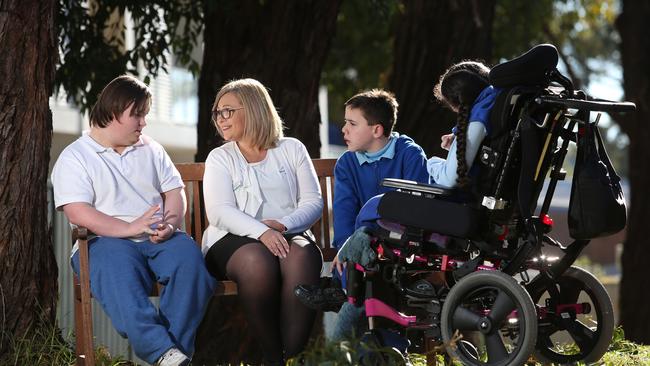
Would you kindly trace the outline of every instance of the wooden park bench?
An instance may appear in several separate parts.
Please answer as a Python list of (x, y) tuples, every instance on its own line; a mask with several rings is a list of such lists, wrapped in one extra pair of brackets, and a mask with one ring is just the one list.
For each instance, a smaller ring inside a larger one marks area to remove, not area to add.
[[(88, 231), (84, 228), (73, 229), (73, 243), (78, 240), (80, 259), (80, 277), (74, 276), (74, 304), (76, 343), (76, 365), (95, 366), (91, 304), (91, 295), (89, 282), (88, 237)], [(188, 208), (184, 219), (184, 229), (200, 245), (203, 232), (207, 225), (207, 221), (203, 203), (202, 184), (204, 169), (204, 163), (183, 163), (176, 165), (186, 186), (185, 191), (187, 196)], [(314, 159), (313, 163), (319, 180), (324, 204), (322, 216), (311, 228), (323, 253), (324, 261), (332, 261), (336, 253), (335, 249), (331, 247), (332, 217), (331, 209), (333, 194), (333, 173), (336, 159)], [(237, 286), (233, 281), (219, 281), (215, 296), (237, 295)], [(151, 296), (157, 296), (159, 290), (154, 288), (155, 293)]]

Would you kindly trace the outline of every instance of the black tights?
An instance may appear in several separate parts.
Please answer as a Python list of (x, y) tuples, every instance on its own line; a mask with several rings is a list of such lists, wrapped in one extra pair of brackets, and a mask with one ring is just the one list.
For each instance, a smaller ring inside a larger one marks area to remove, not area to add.
[[(261, 346), (266, 361), (277, 361), (294, 356), (303, 350), (308, 340), (315, 317), (315, 312), (302, 305), (292, 291), (297, 284), (317, 284), (320, 276), (321, 258), (319, 251), (313, 244), (302, 247), (290, 240), (290, 251), (286, 258), (278, 260), (265, 246), (258, 242), (246, 244), (237, 249), (228, 261), (226, 266), (227, 276), (237, 283), (239, 297), (249, 322), (256, 334)], [(295, 240), (305, 240), (296, 236)]]

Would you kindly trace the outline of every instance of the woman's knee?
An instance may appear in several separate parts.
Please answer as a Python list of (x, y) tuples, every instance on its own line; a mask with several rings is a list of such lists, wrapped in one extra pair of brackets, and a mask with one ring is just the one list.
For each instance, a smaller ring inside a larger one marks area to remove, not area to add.
[(236, 250), (232, 256), (228, 261), (227, 266), (227, 273), (229, 277), (236, 281), (242, 280), (253, 281), (268, 281), (279, 276), (280, 269), (278, 258), (273, 255), (266, 247), (257, 243), (252, 243), (243, 246)]
[(320, 251), (316, 245), (312, 244), (301, 246), (293, 244), (291, 247), (289, 254), (281, 263), (284, 281), (290, 281), (288, 282), (298, 281), (301, 283), (310, 283), (316, 281), (320, 276), (322, 268), (322, 256)]
[(290, 242), (290, 249), (289, 254), (287, 259), (303, 261), (307, 266), (307, 264), (312, 265), (317, 262), (322, 264), (322, 254), (320, 250), (317, 246), (310, 242), (306, 239), (299, 236), (295, 236)]

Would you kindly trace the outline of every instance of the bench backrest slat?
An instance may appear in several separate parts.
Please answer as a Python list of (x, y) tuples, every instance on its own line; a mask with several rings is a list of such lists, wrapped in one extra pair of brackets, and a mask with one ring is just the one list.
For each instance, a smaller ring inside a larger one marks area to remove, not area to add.
[[(186, 186), (185, 191), (188, 203), (188, 208), (184, 222), (185, 226), (184, 228), (187, 233), (194, 238), (197, 243), (201, 243), (203, 231), (208, 223), (203, 203), (203, 183), (204, 163), (177, 163), (176, 167), (181, 175)], [(331, 247), (331, 233), (332, 213), (331, 206), (333, 201), (334, 185), (333, 173), (336, 159), (312, 159), (318, 178), (322, 193), (324, 203), (322, 216), (312, 227), (312, 231), (315, 235), (317, 244), (321, 247), (325, 261), (331, 261), (337, 252)]]
[(317, 243), (322, 247), (324, 257), (328, 261), (332, 260), (336, 254), (335, 250), (331, 247), (332, 225), (332, 206), (334, 190), (334, 178), (333, 174), (336, 161), (335, 159), (316, 159), (312, 160), (318, 177), (324, 204), (321, 218), (312, 226), (312, 231), (316, 238)]

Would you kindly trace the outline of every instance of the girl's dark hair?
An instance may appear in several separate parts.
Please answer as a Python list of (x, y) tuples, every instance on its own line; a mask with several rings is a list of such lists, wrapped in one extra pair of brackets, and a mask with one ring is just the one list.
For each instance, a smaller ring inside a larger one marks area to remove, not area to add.
[(123, 75), (114, 79), (104, 87), (90, 113), (90, 127), (96, 126), (102, 128), (108, 126), (114, 117), (117, 118), (133, 103), (131, 115), (146, 115), (149, 111), (151, 104), (152, 95), (147, 85), (133, 76), (127, 75)]
[(478, 61), (463, 61), (449, 67), (443, 74), (434, 88), (434, 96), (442, 103), (457, 113), (456, 148), (456, 155), (458, 163), (457, 168), (457, 186), (464, 187), (469, 183), (466, 153), (466, 137), (470, 111), (473, 104), (478, 96), (486, 87), (490, 85), (488, 76), (490, 69), (482, 63)]

